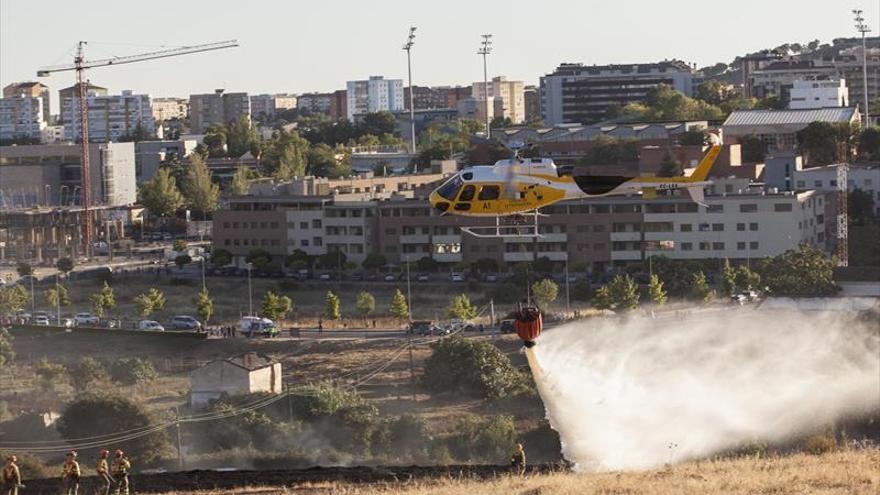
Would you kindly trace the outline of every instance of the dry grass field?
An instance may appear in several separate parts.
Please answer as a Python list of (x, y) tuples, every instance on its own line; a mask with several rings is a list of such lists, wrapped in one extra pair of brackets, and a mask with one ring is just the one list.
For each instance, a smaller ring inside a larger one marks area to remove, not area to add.
[(204, 495), (209, 493), (322, 495), (327, 494), (372, 495), (577, 495), (595, 494), (612, 495), (744, 495), (748, 494), (805, 495), (874, 495), (880, 492), (880, 449), (854, 450), (819, 455), (801, 454), (778, 457), (696, 461), (656, 470), (639, 472), (571, 473), (566, 472), (522, 477), (511, 476), (488, 481), (446, 479), (376, 485), (336, 484), (314, 484), (290, 487), (255, 487), (230, 491), (198, 492), (177, 492), (177, 495)]

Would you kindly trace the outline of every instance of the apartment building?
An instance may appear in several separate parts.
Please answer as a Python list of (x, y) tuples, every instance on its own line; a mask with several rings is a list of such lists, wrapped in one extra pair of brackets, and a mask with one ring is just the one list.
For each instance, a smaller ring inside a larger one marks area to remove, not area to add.
[(609, 108), (644, 101), (649, 91), (658, 85), (665, 84), (691, 97), (699, 79), (689, 64), (676, 60), (654, 63), (611, 65), (589, 65), (566, 63), (559, 65), (555, 71), (540, 78), (541, 109), (545, 123), (549, 125), (572, 123), (590, 124), (606, 119)]
[(152, 103), (153, 118), (158, 124), (170, 120), (182, 120), (186, 119), (189, 113), (189, 100), (180, 98), (153, 98)]
[[(59, 95), (59, 106), (62, 111), (63, 109), (63, 102), (68, 99), (73, 98), (79, 98), (80, 92), (80, 88), (77, 84), (58, 91)], [(86, 82), (86, 94), (89, 96), (108, 96), (108, 89)], [(58, 123), (61, 124), (65, 123), (63, 110), (59, 115)]]
[(333, 99), (333, 93), (306, 93), (298, 96), (296, 108), (303, 113), (315, 113), (330, 114), (331, 106)]
[(250, 97), (244, 92), (236, 92), (228, 93), (221, 89), (217, 89), (214, 93), (206, 94), (190, 95), (189, 101), (190, 123), (191, 133), (202, 134), (212, 125), (238, 121), (242, 118), (251, 119)]
[(794, 81), (790, 91), (790, 95), (788, 107), (792, 109), (813, 109), (827, 107), (849, 107), (849, 93), (845, 79), (832, 78), (824, 80), (800, 80)]
[[(46, 206), (81, 205), (81, 173), (80, 146), (72, 144), (56, 144), (52, 145), (0, 146), (0, 208), (25, 208), (39, 205)], [(91, 143), (89, 152), (91, 197), (93, 205), (122, 206), (136, 203), (135, 150), (134, 142), (121, 143)]]
[[(409, 195), (363, 196), (359, 198), (335, 196), (255, 196), (232, 198), (228, 208), (214, 214), (214, 246), (227, 249), (242, 260), (252, 248), (266, 249), (279, 259), (298, 248), (313, 256), (336, 250), (346, 253), (349, 260), (359, 263), (370, 253), (382, 253), (393, 265), (428, 257), (449, 268), (460, 263), (469, 264), (488, 257), (506, 268), (516, 263), (545, 257), (561, 266), (567, 262), (586, 266), (594, 272), (659, 255), (677, 259), (722, 259), (742, 260), (777, 255), (804, 243), (828, 250), (833, 244), (833, 222), (825, 222), (835, 214), (826, 193), (816, 191), (780, 192), (749, 189), (747, 180), (718, 181), (709, 192), (706, 208), (676, 195), (646, 202), (638, 197), (608, 197), (563, 202), (541, 209), (547, 216), (541, 219), (540, 238), (483, 239), (461, 233), (460, 226), (491, 225), (495, 219), (441, 215), (424, 200), (426, 192)], [(655, 252), (661, 245), (667, 249)]]
[(50, 96), (50, 92), (48, 86), (38, 82), (18, 82), (9, 84), (3, 88), (3, 98), (9, 98), (22, 96), (27, 97), (38, 98), (42, 100), (43, 120), (48, 123), (51, 121)]
[(513, 123), (518, 124), (526, 121), (525, 112), (524, 83), (521, 81), (510, 81), (504, 76), (496, 76), (486, 83), (480, 82), (474, 82), (472, 86), (472, 98), (479, 102), (487, 101), (500, 99), (501, 105), (500, 112), (496, 111), (494, 117), (500, 117), (509, 118)]
[[(131, 90), (127, 90), (118, 95), (104, 95), (92, 94), (87, 97), (87, 108), (89, 123), (89, 141), (94, 142), (108, 142), (117, 141), (121, 138), (132, 135), (138, 129), (150, 136), (156, 135), (156, 123), (153, 115), (151, 99), (149, 95), (134, 94)], [(80, 108), (80, 100), (78, 95), (61, 100), (61, 113), (64, 123), (65, 140), (76, 141), (81, 137), (81, 124), (79, 116)]]
[(399, 79), (386, 80), (383, 76), (370, 76), (369, 80), (348, 81), (346, 89), (346, 110), (348, 119), (354, 121), (357, 115), (382, 111), (388, 111), (392, 112), (404, 110), (403, 81)]
[(41, 140), (43, 131), (46, 127), (46, 122), (44, 118), (43, 101), (41, 97), (19, 95), (0, 98), (0, 141), (10, 141), (18, 139)]
[(534, 122), (542, 119), (540, 104), (540, 92), (538, 87), (529, 85), (531, 86), (525, 86), (523, 90), (524, 104), (525, 122)]

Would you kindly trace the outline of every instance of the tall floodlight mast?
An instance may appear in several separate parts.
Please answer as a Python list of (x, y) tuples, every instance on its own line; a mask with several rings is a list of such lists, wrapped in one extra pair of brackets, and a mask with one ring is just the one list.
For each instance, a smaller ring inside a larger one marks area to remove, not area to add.
[(414, 90), (412, 82), (411, 59), (411, 49), (414, 45), (415, 33), (417, 28), (415, 26), (411, 26), (409, 32), (408, 40), (403, 46), (403, 50), (405, 50), (407, 54), (408, 75), (409, 93), (410, 122), (411, 132), (411, 153), (416, 154), (416, 141), (414, 115)]
[(856, 9), (851, 11), (854, 15), (855, 26), (857, 31), (861, 33), (862, 42), (863, 70), (863, 96), (864, 106), (863, 111), (865, 128), (870, 127), (869, 106), (869, 101), (867, 75), (867, 59), (866, 34), (872, 30), (866, 25), (862, 9)]
[(492, 52), (492, 34), (484, 34), (482, 36), (483, 40), (477, 53), (483, 57), (484, 73), (484, 96), (485, 112), (486, 134), (487, 139), (491, 137), (490, 128), (489, 105), (489, 90), (488, 83), (487, 56)]

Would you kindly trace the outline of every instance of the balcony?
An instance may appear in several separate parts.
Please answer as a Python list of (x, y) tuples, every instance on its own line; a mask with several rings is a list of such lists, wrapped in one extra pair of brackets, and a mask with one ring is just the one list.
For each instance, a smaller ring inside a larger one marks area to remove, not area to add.
[(610, 241), (641, 241), (641, 232), (612, 232), (610, 235)]
[(443, 263), (453, 263), (462, 261), (463, 257), (462, 253), (435, 253), (431, 255), (435, 261)]
[[(536, 239), (538, 243), (547, 242), (568, 242), (567, 233), (543, 233), (541, 238)], [(533, 243), (535, 239), (528, 237), (511, 237), (509, 238), (504, 238), (503, 243)]]
[(402, 244), (428, 244), (431, 242), (429, 234), (412, 234), (408, 235), (399, 235), (399, 242)]
[(641, 260), (641, 251), (633, 250), (626, 251), (611, 251), (611, 259), (614, 261), (636, 261)]
[(457, 244), (462, 242), (462, 236), (459, 234), (455, 234), (453, 235), (434, 235), (431, 240), (432, 243), (437, 244)]

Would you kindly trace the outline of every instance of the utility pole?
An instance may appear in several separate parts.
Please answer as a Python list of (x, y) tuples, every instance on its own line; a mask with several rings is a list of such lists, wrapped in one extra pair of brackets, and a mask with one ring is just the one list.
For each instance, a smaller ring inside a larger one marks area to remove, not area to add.
[(412, 324), (412, 304), (411, 291), (410, 268), (410, 263), (409, 258), (410, 257), (406, 256), (406, 266), (407, 288), (407, 299), (408, 317), (410, 325)]
[(409, 360), (410, 376), (410, 380), (412, 399), (414, 403), (416, 400), (416, 386), (414, 370), (413, 345), (412, 338), (412, 334), (410, 334), (409, 341)]
[(570, 286), (569, 279), (568, 260), (566, 259), (564, 267), (564, 271), (566, 295), (566, 311), (569, 315), (571, 314), (570, 299)]
[(253, 317), (253, 309), (252, 302), (253, 304), (252, 291), (251, 273), (252, 271), (252, 263), (247, 263), (248, 277), (248, 296), (249, 308), (248, 315)]
[(417, 28), (415, 26), (411, 26), (409, 32), (408, 40), (403, 46), (403, 50), (405, 50), (407, 54), (408, 75), (409, 93), (410, 120), (411, 134), (411, 153), (416, 154), (416, 141), (414, 115), (414, 90), (412, 82), (411, 59), (411, 49), (414, 44), (415, 34)]
[(482, 35), (483, 40), (477, 53), (483, 57), (484, 73), (484, 86), (485, 96), (484, 100), (485, 108), (486, 138), (490, 138), (489, 95), (487, 61), (487, 56), (492, 52), (492, 34), (484, 34)]
[(60, 288), (58, 276), (57, 271), (55, 275), (56, 289), (56, 324), (61, 327), (60, 312)]
[(864, 110), (863, 108), (865, 128), (870, 127), (869, 106), (869, 101), (867, 77), (867, 60), (866, 37), (866, 33), (870, 32), (871, 30), (865, 22), (863, 15), (863, 11), (860, 9), (855, 9), (851, 11), (854, 15), (855, 25), (857, 31), (861, 33), (863, 53), (863, 92)]
[(177, 443), (178, 465), (179, 471), (184, 471), (184, 463), (182, 453), (182, 448), (181, 433), (180, 422), (179, 407), (175, 405), (175, 414), (176, 436)]
[(31, 303), (32, 309), (31, 316), (33, 319), (33, 316), (35, 312), (35, 300), (34, 283), (35, 273), (33, 269), (32, 269), (30, 274), (29, 276), (30, 280), (31, 298)]
[(204, 251), (201, 257), (201, 269), (202, 283), (202, 287), (203, 291), (206, 290), (205, 266), (205, 254)]

